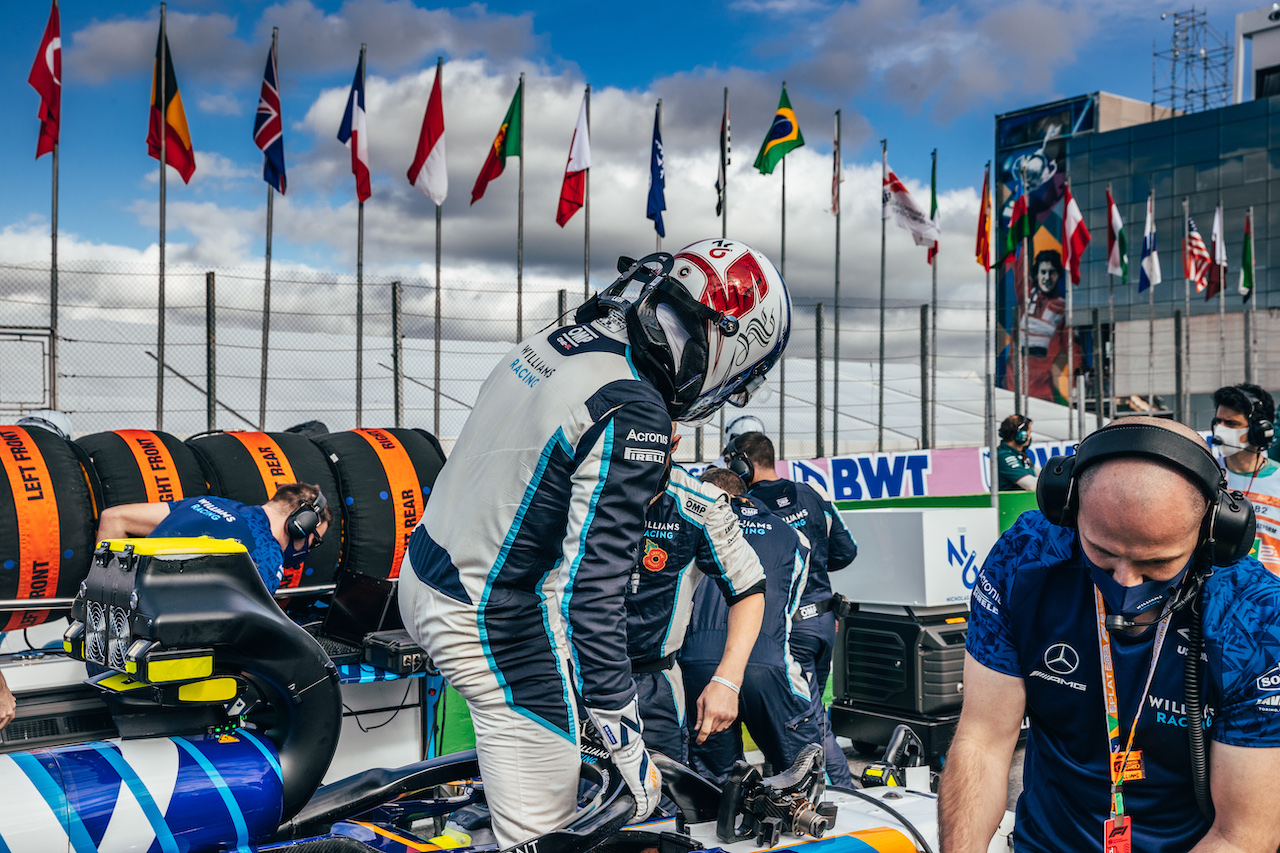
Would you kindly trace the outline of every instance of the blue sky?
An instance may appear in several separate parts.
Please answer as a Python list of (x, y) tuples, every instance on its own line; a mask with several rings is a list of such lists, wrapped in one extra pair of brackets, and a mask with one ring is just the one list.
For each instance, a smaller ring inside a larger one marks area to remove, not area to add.
[[(514, 280), (515, 162), (474, 207), (467, 204), (472, 183), (522, 70), (526, 73), (526, 281), (581, 280), (582, 215), (560, 230), (553, 220), (559, 184), (584, 83), (592, 84), (592, 277), (608, 278), (613, 255), (647, 251), (655, 238), (644, 211), (653, 105), (662, 97), (667, 161), (668, 246), (719, 233), (713, 189), (722, 88), (730, 87), (734, 152), (730, 183), (730, 232), (775, 256), (779, 251), (779, 174), (763, 177), (750, 168), (785, 81), (808, 145), (788, 157), (788, 277), (798, 294), (829, 288), (834, 219), (822, 210), (829, 202), (832, 113), (843, 109), (845, 279), (870, 294), (878, 271), (879, 138), (889, 138), (890, 162), (927, 204), (929, 151), (937, 147), (944, 247), (940, 277), (954, 298), (981, 301), (981, 274), (971, 258), (976, 199), (997, 113), (1099, 89), (1140, 99), (1151, 97), (1152, 44), (1167, 45), (1172, 31), (1154, 1), (1025, 0), (942, 3), (913, 0), (728, 0), (724, 2), (428, 4), (406, 0), (293, 0), (269, 5), (241, 0), (192, 0), (168, 4), (169, 38), (199, 165), (190, 187), (169, 172), (169, 262), (214, 266), (261, 266), (266, 188), (250, 131), (272, 27), (278, 25), (289, 194), (275, 206), (275, 262), (341, 272), (355, 269), (355, 199), (348, 154), (335, 137), (362, 40), (369, 43), (369, 121), (374, 179), (366, 214), (366, 270), (430, 276), (433, 265), (433, 207), (405, 180), (438, 54), (443, 56), (450, 193), (444, 208), (445, 278), (494, 281)], [(64, 78), (59, 250), (63, 258), (145, 261), (155, 256), (157, 169), (145, 146), (151, 66), (158, 23), (158, 3), (65, 1), (61, 4)], [(11, 4), (0, 39), (6, 126), (0, 137), (8, 178), (0, 204), (0, 264), (47, 258), (50, 158), (34, 161), (38, 98), (25, 81), (49, 12), (46, 2)], [(890, 282), (896, 293), (909, 296), (927, 287), (928, 267), (907, 234), (890, 232)], [(1235, 14), (1256, 4), (1212, 3), (1209, 20), (1231, 38)]]

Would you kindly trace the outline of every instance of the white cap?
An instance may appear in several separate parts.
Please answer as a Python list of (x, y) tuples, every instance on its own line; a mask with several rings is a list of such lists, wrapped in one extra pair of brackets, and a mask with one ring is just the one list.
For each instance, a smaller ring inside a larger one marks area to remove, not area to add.
[(750, 432), (765, 433), (765, 426), (761, 419), (752, 415), (742, 415), (729, 422), (725, 428), (725, 444), (741, 435)]
[(32, 412), (16, 421), (16, 425), (22, 427), (38, 427), (52, 432), (65, 440), (71, 440), (73, 432), (71, 421), (67, 415), (57, 410), (45, 409)]

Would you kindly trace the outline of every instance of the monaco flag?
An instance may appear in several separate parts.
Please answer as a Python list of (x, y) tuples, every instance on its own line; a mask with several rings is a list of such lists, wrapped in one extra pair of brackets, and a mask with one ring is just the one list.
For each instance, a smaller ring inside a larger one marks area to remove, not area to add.
[(563, 228), (567, 222), (584, 204), (586, 191), (586, 176), (591, 164), (590, 159), (589, 124), (587, 112), (587, 95), (584, 95), (572, 139), (555, 221)]
[(1067, 185), (1064, 189), (1064, 205), (1063, 244), (1066, 251), (1066, 261), (1072, 284), (1080, 285), (1080, 259), (1091, 238), (1090, 234), (1083, 221), (1082, 214)]
[(408, 181), (420, 189), (438, 205), (442, 205), (447, 196), (448, 184), (446, 165), (445, 129), (442, 103), (442, 63), (438, 62), (436, 76), (430, 93), (414, 160), (408, 171)]
[(337, 138), (351, 150), (352, 171), (355, 177), (358, 200), (363, 204), (371, 195), (371, 190), (364, 89), (365, 81), (365, 53), (362, 48), (359, 61)]
[(41, 104), (38, 113), (41, 125), (37, 146), (36, 159), (52, 151), (59, 140), (60, 122), (60, 100), (62, 85), (60, 25), (59, 9), (56, 0), (53, 4), (39, 51), (30, 72), (28, 81), (41, 97)]
[(887, 153), (883, 160), (882, 218), (894, 220), (895, 224), (911, 232), (916, 245), (932, 247), (939, 237), (937, 225), (916, 205), (908, 190), (891, 168), (887, 166)]

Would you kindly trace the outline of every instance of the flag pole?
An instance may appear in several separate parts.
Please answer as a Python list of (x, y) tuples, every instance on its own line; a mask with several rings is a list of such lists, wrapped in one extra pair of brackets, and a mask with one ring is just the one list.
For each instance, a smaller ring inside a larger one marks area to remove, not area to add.
[[(779, 410), (778, 439), (778, 458), (785, 458), (785, 358), (781, 355), (778, 360), (779, 384), (778, 404)], [(781, 230), (780, 273), (784, 281), (786, 280), (786, 163), (785, 155), (782, 160), (781, 193)], [(782, 88), (785, 94), (786, 84), (784, 79)]]
[[(987, 255), (984, 260), (985, 278), (985, 289), (984, 293), (986, 302), (984, 314), (986, 326), (985, 332), (984, 373), (987, 387), (986, 394), (988, 404), (984, 429), (984, 444), (991, 445), (992, 414), (990, 410), (993, 400), (992, 379), (993, 375), (991, 361), (994, 350), (992, 311), (992, 285), (991, 260), (992, 244), (994, 187), (992, 193), (982, 199), (987, 219)], [(991, 161), (987, 160), (986, 167), (987, 178), (983, 182), (990, 187), (990, 173)]]
[[(434, 325), (434, 362), (433, 375), (435, 390), (433, 395), (434, 435), (439, 436), (441, 428), (441, 413), (440, 408), (442, 385), (440, 376), (441, 364), (441, 323), (442, 300), (441, 270), (442, 204), (437, 202), (435, 213), (435, 298)], [(437, 65), (437, 85), (442, 88), (442, 57), (438, 56)]]
[[(1149, 323), (1148, 386), (1148, 405), (1149, 411), (1154, 411), (1154, 282), (1149, 281), (1148, 287), (1149, 297)], [(1152, 212), (1154, 223), (1154, 186), (1152, 185), (1149, 191), (1148, 205)], [(1145, 262), (1146, 240), (1145, 217), (1144, 219), (1144, 250), (1143, 259)]]
[(51, 364), (50, 375), (50, 389), (52, 409), (59, 410), (58, 377), (58, 345), (59, 335), (58, 324), (59, 304), (58, 259), (57, 253), (58, 243), (58, 188), (59, 166), (59, 142), (55, 140), (52, 153), (51, 244), (50, 318), (51, 322), (50, 357)]
[[(588, 168), (584, 177), (584, 301), (590, 297), (589, 272), (590, 254), (589, 250), (590, 240), (590, 169)], [(590, 137), (590, 102), (591, 86), (587, 84), (585, 90), (585, 105), (588, 141)]]
[[(720, 155), (722, 159), (721, 168), (722, 177), (721, 196), (721, 217), (722, 239), (727, 239), (727, 182), (729, 159), (728, 145), (729, 123), (729, 91), (727, 85), (723, 91), (722, 131), (725, 136)], [(719, 425), (720, 429), (719, 440), (723, 440), (725, 428), (725, 413), (723, 405), (720, 409)]]
[(879, 367), (877, 452), (883, 452), (884, 418), (884, 371), (885, 349), (885, 268), (886, 246), (886, 227), (885, 214), (887, 171), (887, 137), (881, 140), (882, 152), (882, 213), (880, 251), (879, 329)]
[[(1225, 371), (1226, 353), (1225, 330), (1225, 298), (1227, 266), (1224, 262), (1218, 265), (1219, 293), (1219, 348), (1220, 352), (1219, 367), (1219, 386), (1226, 385)], [(1220, 255), (1225, 259), (1225, 214), (1220, 193), (1216, 218), (1219, 224), (1218, 243), (1215, 247), (1215, 255)], [(1219, 259), (1215, 256), (1214, 261)]]
[[(1023, 333), (1023, 316), (1020, 310), (1018, 319), (1019, 323), (1018, 356), (1019, 364), (1019, 397), (1024, 412), (1029, 405), (1028, 352), (1027, 342)], [(1023, 306), (1029, 301), (1032, 286), (1031, 277), (1033, 273), (1031, 253), (1034, 245), (1033, 239), (1034, 221), (1027, 201), (1027, 228), (1023, 240), (1023, 268), (1024, 272), (1023, 291)], [(1023, 166), (1023, 195), (1028, 195), (1025, 166)]]
[[(929, 372), (930, 376), (929, 399), (929, 413), (927, 431), (922, 430), (922, 443), (924, 447), (936, 447), (937, 385), (937, 270), (938, 266), (937, 255), (940, 241), (935, 239), (932, 247), (931, 270), (930, 333), (930, 341)], [(936, 226), (936, 177), (937, 151), (935, 147), (931, 154), (931, 216)]]
[(160, 54), (155, 75), (159, 82), (160, 134), (159, 218), (158, 305), (156, 409), (156, 427), (158, 431), (163, 429), (164, 378), (165, 354), (165, 236), (166, 202), (167, 128), (167, 95), (166, 91), (167, 73), (166, 3), (160, 3)]
[[(363, 244), (364, 222), (364, 202), (358, 199), (357, 285), (356, 342), (356, 386), (355, 417), (357, 430), (362, 426), (363, 360)], [(365, 91), (367, 43), (362, 43), (360, 56), (361, 92)]]
[[(271, 284), (274, 186), (268, 181), (266, 217), (264, 287), (261, 344), (260, 385), (258, 430), (265, 430), (265, 421), (268, 375), (269, 331), (271, 292)], [(278, 27), (273, 27), (271, 54), (274, 65), (277, 58)], [(279, 87), (278, 76), (275, 84)]]
[[(1066, 290), (1066, 316), (1064, 320), (1064, 329), (1067, 339), (1067, 361), (1066, 372), (1067, 384), (1068, 438), (1072, 441), (1075, 437), (1076, 419), (1073, 415), (1073, 405), (1083, 407), (1083, 400), (1075, 400), (1074, 328), (1073, 323), (1073, 295), (1074, 285), (1071, 280), (1070, 263), (1064, 271), (1066, 280), (1063, 284)], [(1066, 231), (1066, 204), (1064, 200), (1062, 244), (1065, 252), (1068, 248), (1068, 235)], [(1066, 180), (1066, 186), (1069, 193), (1071, 182), (1069, 176)]]
[[(1114, 276), (1110, 271), (1110, 257), (1108, 257), (1108, 337), (1109, 349), (1108, 354), (1111, 369), (1106, 372), (1107, 384), (1107, 405), (1110, 418), (1115, 419), (1115, 395), (1114, 391), (1115, 377), (1115, 369), (1117, 362), (1115, 348), (1114, 290)], [(1108, 228), (1110, 229), (1111, 210), (1109, 205), (1107, 210)], [(1111, 182), (1107, 184), (1107, 197), (1111, 200)]]
[(524, 90), (525, 74), (521, 71), (519, 84), (520, 92), (519, 122), (520, 142), (520, 155), (518, 201), (517, 269), (517, 342), (523, 339), (523, 226), (525, 157), (524, 134), (524, 107), (525, 95)]
[[(656, 114), (656, 122), (658, 129), (658, 134), (661, 135), (661, 126), (662, 98), (657, 99)], [(656, 246), (655, 251), (661, 252), (662, 237), (655, 228), (655, 236)], [(665, 162), (665, 153), (664, 155), (664, 164)]]
[(838, 455), (839, 417), (840, 311), (840, 256), (841, 242), (840, 179), (842, 175), (841, 136), (841, 110), (837, 109), (835, 113), (835, 164), (836, 174), (834, 179), (835, 225), (834, 301), (833, 324), (833, 368), (832, 373), (833, 387), (832, 410), (832, 456)]
[(1185, 333), (1182, 338), (1182, 349), (1177, 354), (1180, 363), (1183, 367), (1184, 378), (1182, 392), (1179, 403), (1184, 421), (1190, 421), (1190, 378), (1191, 360), (1189, 356), (1190, 350), (1190, 305), (1191, 277), (1187, 274), (1192, 272), (1188, 264), (1189, 218), (1189, 197), (1184, 196), (1183, 204), (1184, 214), (1183, 262), (1184, 274), (1184, 306)]

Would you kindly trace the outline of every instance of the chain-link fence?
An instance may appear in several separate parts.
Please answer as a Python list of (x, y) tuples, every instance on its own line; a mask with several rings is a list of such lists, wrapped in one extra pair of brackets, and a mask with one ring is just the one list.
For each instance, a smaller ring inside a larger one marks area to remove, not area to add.
[[(276, 269), (270, 280), (269, 303), (262, 269), (199, 269), (171, 265), (166, 272), (162, 342), (157, 269), (149, 265), (105, 261), (61, 265), (58, 274), (56, 336), (51, 311), (51, 276), (48, 267), (0, 265), (0, 302), (6, 318), (0, 329), (0, 419), (54, 403), (71, 416), (78, 435), (125, 427), (158, 428), (183, 436), (210, 429), (283, 428), (315, 418), (333, 430), (401, 424), (435, 431), (447, 450), (462, 427), (484, 377), (518, 338), (517, 307), (524, 337), (550, 325), (580, 302), (580, 284), (565, 291), (527, 284), (518, 303), (513, 282), (445, 280), (439, 293), (431, 280), (367, 275), (359, 287), (353, 275)], [(781, 456), (796, 458), (855, 452), (982, 444), (986, 439), (987, 323), (983, 304), (942, 304), (937, 311), (937, 373), (931, 372), (929, 307), (892, 299), (886, 307), (882, 345), (878, 299), (844, 297), (838, 315), (831, 300), (795, 297), (791, 345), (760, 396), (743, 412), (758, 415), (776, 438)], [(703, 429), (701, 454), (692, 428), (678, 455), (689, 461), (719, 452), (721, 423), (741, 413), (730, 408)], [(1066, 438), (1066, 414), (1058, 431)]]

